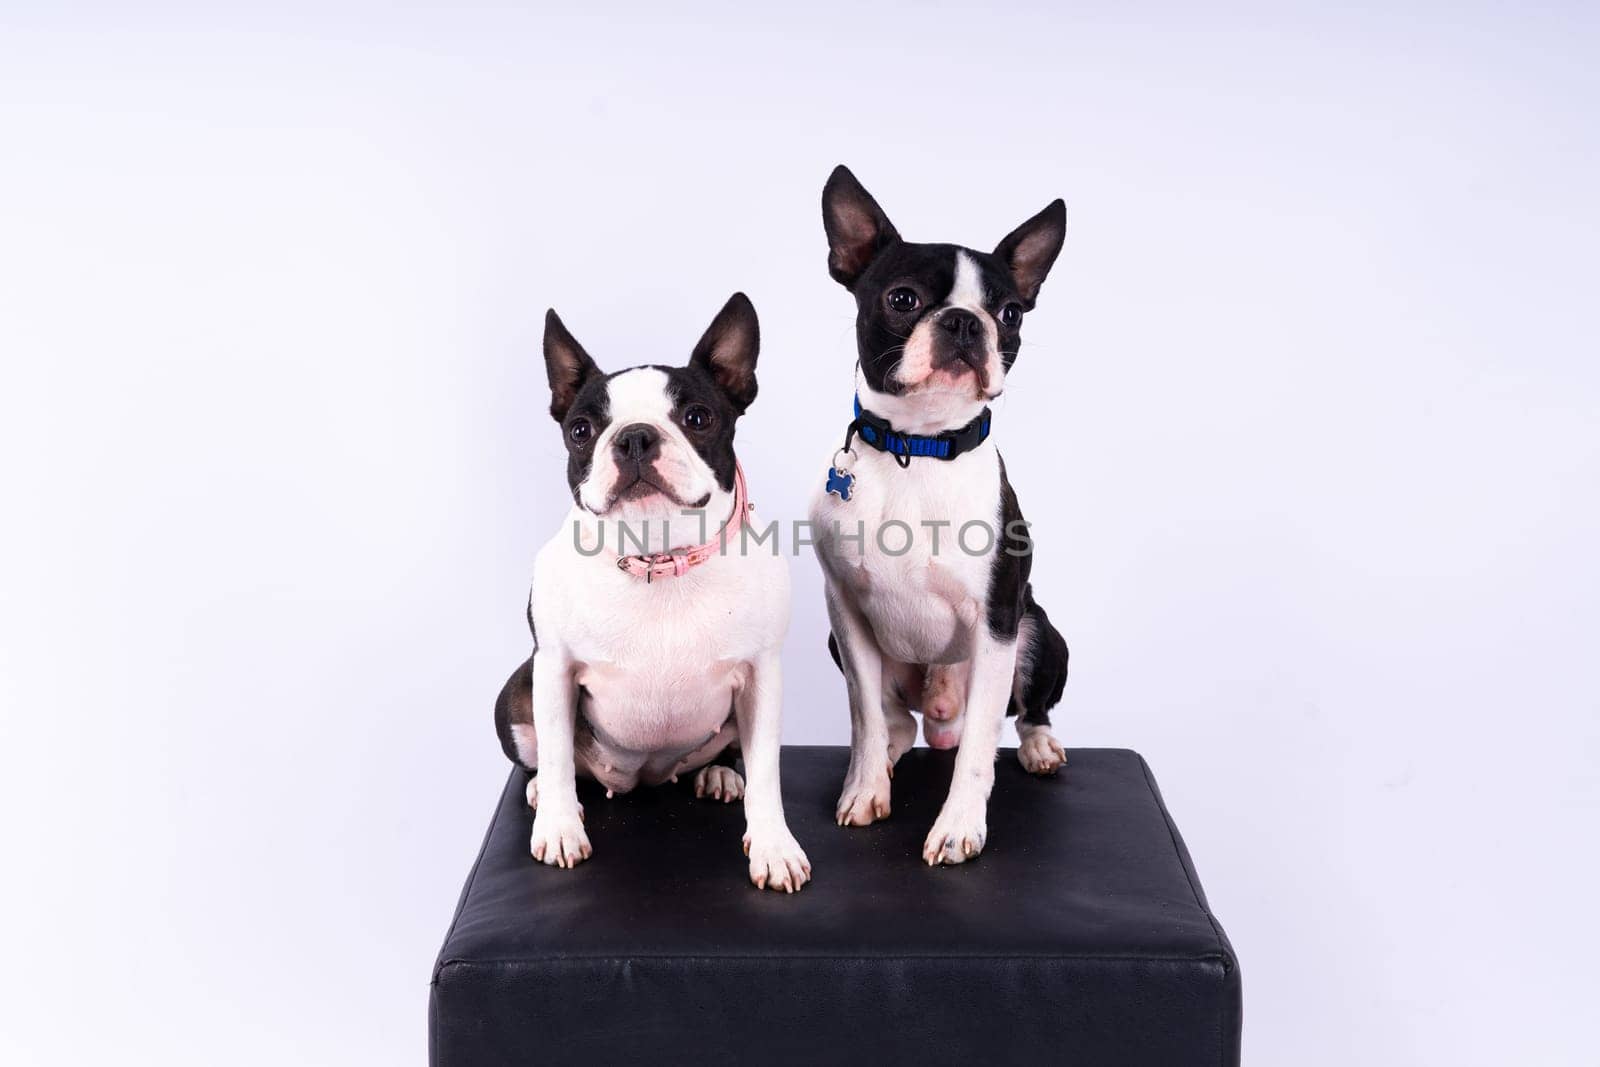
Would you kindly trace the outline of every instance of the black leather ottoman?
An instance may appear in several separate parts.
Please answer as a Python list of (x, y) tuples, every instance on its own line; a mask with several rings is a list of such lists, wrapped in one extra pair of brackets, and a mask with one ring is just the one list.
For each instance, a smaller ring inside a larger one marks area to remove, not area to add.
[(1242, 1004), (1239, 970), (1144, 760), (1129, 750), (1075, 750), (1057, 779), (1033, 779), (1002, 751), (990, 810), (988, 846), (976, 863), (929, 869), (918, 856), (949, 781), (954, 753), (915, 749), (897, 767), (891, 819), (866, 829), (838, 829), (832, 815), (848, 757), (844, 748), (785, 748), (783, 774), (787, 818), (813, 863), (814, 881), (794, 896), (756, 890), (747, 880), (741, 808), (695, 799), (689, 782), (607, 800), (599, 789), (579, 787), (595, 857), (571, 871), (537, 865), (527, 853), (531, 821), (520, 770), (508, 782), (434, 969), (430, 1010), (431, 1062), (438, 1067), (499, 1064), (885, 1064), (1008, 1063), (1181, 1067), (1238, 1063)]

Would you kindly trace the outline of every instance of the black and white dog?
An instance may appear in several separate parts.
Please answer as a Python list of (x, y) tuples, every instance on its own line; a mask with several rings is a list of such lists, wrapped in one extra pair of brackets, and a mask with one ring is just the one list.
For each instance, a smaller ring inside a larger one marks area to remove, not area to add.
[(848, 169), (839, 166), (822, 192), (830, 274), (857, 298), (857, 415), (811, 508), (813, 536), (825, 572), (831, 651), (846, 678), (852, 717), (852, 756), (836, 815), (840, 825), (863, 826), (889, 815), (892, 767), (916, 739), (915, 709), (922, 714), (925, 738), (935, 748), (959, 747), (949, 794), (924, 844), (923, 857), (930, 864), (965, 862), (981, 852), (987, 835), (986, 812), (1003, 718), (1016, 713), (1022, 766), (1036, 774), (1054, 774), (1065, 762), (1065, 752), (1050, 732), (1048, 711), (1061, 697), (1067, 671), (1068, 647), (1031, 594), (1031, 541), (1000, 456), (991, 442), (989, 402), (1000, 395), (1020, 347), (1020, 328), (1065, 240), (1065, 206), (1057, 199), (986, 253), (954, 245), (907, 243)]
[[(780, 793), (781, 645), (789, 619), (790, 582), (786, 560), (770, 552), (744, 552), (738, 541), (749, 518), (744, 482), (733, 448), (736, 422), (755, 398), (759, 337), (756, 313), (746, 296), (736, 293), (713, 321), (685, 367), (645, 366), (605, 375), (552, 312), (547, 315), (543, 346), (551, 393), (550, 412), (563, 429), (574, 505), (560, 531), (537, 555), (528, 607), (535, 651), (507, 682), (496, 704), (496, 726), (507, 756), (533, 773), (527, 800), (536, 809), (530, 845), (535, 860), (571, 868), (592, 854), (574, 784), (579, 773), (617, 793), (695, 772), (696, 794), (725, 802), (744, 797), (750, 877), (757, 886), (793, 892), (809, 881), (811, 865), (786, 824)], [(734, 770), (734, 752), (743, 752), (748, 783)]]

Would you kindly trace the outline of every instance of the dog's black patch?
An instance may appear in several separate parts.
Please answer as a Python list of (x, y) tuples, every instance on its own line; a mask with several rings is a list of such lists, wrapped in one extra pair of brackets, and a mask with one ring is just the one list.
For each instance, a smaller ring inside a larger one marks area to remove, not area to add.
[(1069, 656), (1067, 644), (1033, 596), (1030, 578), (1033, 546), (1014, 490), (1007, 477), (1003, 460), (999, 456), (1001, 480), (999, 518), (1001, 531), (991, 566), (987, 608), (990, 633), (998, 640), (1015, 640), (1027, 619), (1027, 643), (1018, 649), (1020, 702), (1015, 696), (1008, 713), (1021, 714), (1025, 722), (1049, 725), (1048, 710), (1058, 702), (1064, 690)]
[[(672, 418), (681, 427), (685, 437), (713, 472), (719, 486), (727, 492), (733, 488), (735, 464), (734, 441), (736, 422), (740, 413), (724, 390), (698, 365), (677, 368), (661, 368), (668, 376), (667, 394), (672, 403)], [(690, 412), (697, 408), (696, 421), (710, 415), (710, 424), (701, 428), (690, 424)]]
[(513, 724), (531, 726), (533, 722), (532, 709), (532, 673), (533, 656), (531, 656), (513, 672), (504, 685), (496, 701), (494, 714), (496, 730), (503, 750), (508, 759), (532, 774), (537, 769), (522, 763), (517, 751), (511, 729)]
[(1032, 542), (1015, 493), (1007, 477), (1003, 459), (997, 456), (1000, 467), (999, 534), (992, 562), (987, 600), (987, 620), (992, 637), (1001, 641), (1010, 641), (1016, 637), (1025, 606), (1032, 560)]
[(1020, 713), (1022, 720), (1031, 724), (1049, 726), (1049, 712), (1061, 699), (1068, 674), (1069, 650), (1064, 638), (1053, 626), (1044, 609), (1034, 601), (1030, 584), (1025, 591), (1025, 626), (1028, 632), (1028, 641), (1018, 652), (1019, 691), (1013, 701), (1010, 714)]
[(734, 483), (735, 461), (733, 446), (736, 419), (749, 408), (757, 394), (756, 366), (760, 348), (759, 325), (755, 310), (744, 293), (735, 293), (719, 312), (696, 345), (686, 367), (668, 369), (668, 395), (672, 403), (672, 416), (686, 437), (712, 471), (721, 489), (731, 490)]
[[(618, 374), (609, 374), (590, 380), (584, 384), (567, 410), (562, 423), (563, 438), (568, 451), (567, 477), (574, 501), (578, 501), (579, 487), (590, 473), (594, 458), (595, 444), (611, 422), (609, 390), (609, 383)], [(574, 431), (581, 423), (587, 427), (587, 432), (580, 436)]]
[(504, 752), (511, 761), (531, 773), (537, 770), (522, 763), (517, 753), (510, 727), (514, 724), (531, 726), (533, 722), (531, 694), (533, 657), (538, 653), (538, 637), (532, 610), (532, 597), (530, 593), (525, 612), (534, 650), (529, 658), (515, 670), (502, 688), (495, 705), (495, 725)]

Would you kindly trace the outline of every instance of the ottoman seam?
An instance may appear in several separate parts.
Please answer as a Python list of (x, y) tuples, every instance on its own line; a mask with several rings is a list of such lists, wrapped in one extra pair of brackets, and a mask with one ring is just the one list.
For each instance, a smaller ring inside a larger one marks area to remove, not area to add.
[(1184, 860), (1182, 852), (1178, 846), (1177, 833), (1171, 817), (1153, 783), (1152, 776), (1147, 762), (1139, 755), (1141, 767), (1147, 786), (1163, 817), (1175, 855), (1185, 876), (1185, 880), (1198, 907), (1206, 918), (1216, 938), (1220, 957), (1225, 959), (1227, 955), (1220, 930), (1209, 909), (1201, 899), (1189, 866)]
[[(1223, 968), (1222, 984), (1226, 983), (1227, 972), (1231, 969), (1223, 937), (1214, 917), (1201, 898), (1189, 863), (1185, 861), (1183, 849), (1179, 847), (1176, 828), (1153, 780), (1153, 776), (1148, 763), (1141, 754), (1136, 753), (1148, 789), (1162, 815), (1169, 833), (1169, 839), (1197, 906), (1205, 916), (1217, 940), (1219, 955)], [(1219, 1020), (1216, 1030), (1218, 1042), (1218, 1064), (1225, 1066), (1227, 1061), (1225, 1028)]]
[[(459, 920), (471, 895), (489, 843), (492, 838), (505, 804), (498, 804), (482, 842), (446, 933), (443, 945), (448, 946), (452, 940)], [(432, 982), (437, 983), (445, 967), (456, 960), (440, 960), (435, 967)], [(507, 786), (518, 771), (514, 768), (508, 777)]]
[(661, 961), (755, 962), (778, 961), (788, 962), (835, 961), (891, 962), (912, 961), (1041, 961), (1140, 962), (1182, 964), (1215, 962), (1227, 971), (1225, 955), (1169, 956), (1068, 953), (1027, 955), (1021, 954), (984, 954), (904, 953), (888, 955), (832, 954), (789, 955), (665, 953), (631, 954), (531, 956), (506, 959), (476, 959), (456, 957), (443, 962), (441, 967), (513, 967), (563, 963)]

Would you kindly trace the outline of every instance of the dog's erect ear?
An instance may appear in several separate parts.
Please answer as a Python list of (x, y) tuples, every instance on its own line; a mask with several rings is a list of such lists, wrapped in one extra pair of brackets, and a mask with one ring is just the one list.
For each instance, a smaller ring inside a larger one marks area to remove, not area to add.
[(1032, 310), (1040, 289), (1064, 242), (1066, 226), (1066, 210), (1063, 200), (1057, 199), (1016, 229), (999, 243), (993, 254), (1009, 268), (1027, 310)]
[(756, 312), (749, 298), (743, 292), (737, 292), (728, 301), (712, 322), (694, 349), (690, 364), (706, 371), (728, 398), (738, 413), (742, 414), (756, 398), (757, 384), (755, 371), (759, 348), (759, 326)]
[(593, 360), (565, 327), (553, 308), (547, 311), (543, 341), (543, 350), (551, 393), (550, 413), (558, 423), (563, 421), (582, 387), (592, 378), (601, 374)]
[(829, 245), (829, 270), (832, 277), (847, 288), (852, 288), (869, 264), (884, 247), (899, 239), (899, 234), (877, 203), (847, 168), (841, 164), (835, 168), (824, 187), (822, 200), (824, 225)]

